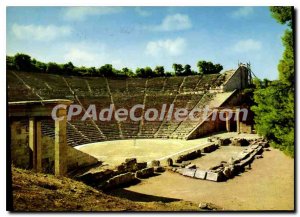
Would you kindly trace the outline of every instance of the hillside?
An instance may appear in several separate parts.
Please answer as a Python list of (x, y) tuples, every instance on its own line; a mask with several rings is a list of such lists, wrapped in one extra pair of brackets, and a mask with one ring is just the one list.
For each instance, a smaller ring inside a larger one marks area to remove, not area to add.
[(82, 183), (65, 177), (60, 178), (47, 174), (37, 174), (30, 171), (20, 169), (12, 167), (12, 174), (13, 206), (15, 211), (198, 211), (199, 209), (197, 205), (191, 202), (179, 201), (164, 203), (159, 201), (157, 202), (136, 202), (108, 195)]

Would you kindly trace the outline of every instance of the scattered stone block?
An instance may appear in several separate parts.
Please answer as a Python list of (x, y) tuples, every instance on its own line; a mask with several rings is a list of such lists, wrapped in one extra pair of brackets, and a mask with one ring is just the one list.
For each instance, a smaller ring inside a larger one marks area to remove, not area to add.
[(150, 168), (145, 168), (141, 170), (138, 170), (135, 175), (136, 178), (147, 178), (154, 175), (154, 168), (152, 167)]
[(217, 149), (217, 145), (213, 144), (211, 144), (201, 149), (201, 151), (205, 153), (209, 153), (215, 151)]
[(223, 173), (226, 178), (232, 178), (233, 176), (233, 168), (231, 167), (224, 167)]
[(197, 151), (193, 151), (183, 155), (178, 156), (177, 160), (176, 158), (176, 163), (181, 163), (183, 161), (191, 160), (195, 159), (199, 157), (201, 157), (201, 150), (195, 150)]
[(186, 176), (191, 177), (193, 178), (195, 174), (196, 170), (197, 169), (189, 169), (186, 168), (182, 169), (182, 175)]
[(204, 179), (202, 180), (206, 179), (206, 176), (207, 172), (203, 170), (197, 169), (195, 173), (194, 177), (200, 179)]
[(105, 188), (109, 188), (114, 187), (125, 184), (127, 184), (133, 181), (134, 179), (135, 181), (135, 174), (130, 172), (122, 174), (121, 174), (113, 177), (108, 180), (107, 180)]
[(229, 146), (227, 145), (231, 144), (231, 140), (228, 138), (224, 138), (226, 139), (219, 139), (218, 142), (219, 146)]
[(217, 182), (221, 180), (221, 178), (220, 173), (209, 171), (208, 171), (206, 175), (206, 180), (208, 180)]
[(167, 161), (167, 165), (172, 167), (173, 166), (173, 162), (172, 158), (168, 158)]
[(157, 167), (160, 166), (160, 161), (156, 160), (152, 160), (151, 163), (152, 168), (153, 167)]
[(235, 138), (237, 139), (233, 139), (232, 144), (234, 146), (247, 146), (251, 143), (249, 141), (243, 138)]
[(194, 164), (190, 164), (188, 165), (184, 168), (191, 169), (196, 169), (196, 165)]
[(157, 172), (159, 172), (160, 173), (165, 171), (164, 167), (160, 166), (156, 166), (158, 167), (154, 167), (154, 171)]

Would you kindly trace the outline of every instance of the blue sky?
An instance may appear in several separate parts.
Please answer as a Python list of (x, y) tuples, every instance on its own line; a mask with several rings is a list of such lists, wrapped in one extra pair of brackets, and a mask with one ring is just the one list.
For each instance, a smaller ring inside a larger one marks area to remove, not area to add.
[(39, 60), (47, 62), (54, 61), (60, 63), (71, 61), (78, 66), (92, 66), (99, 67), (104, 64), (111, 63), (116, 68), (129, 67), (133, 69), (140, 67), (162, 65), (168, 70), (172, 70), (172, 63), (190, 64), (195, 71), (198, 60), (205, 60), (222, 64), (225, 69), (236, 68), (238, 62), (251, 62), (252, 69), (257, 76), (261, 78), (278, 79), (277, 66), (278, 62), (282, 55), (283, 49), (281, 37), (286, 27), (277, 23), (271, 16), (268, 7), (7, 7), (7, 55), (13, 55), (18, 52), (26, 53)]

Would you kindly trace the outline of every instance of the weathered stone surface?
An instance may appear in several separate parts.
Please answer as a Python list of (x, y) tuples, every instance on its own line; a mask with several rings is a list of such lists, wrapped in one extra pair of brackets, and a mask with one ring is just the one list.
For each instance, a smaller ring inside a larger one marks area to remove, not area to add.
[(135, 176), (137, 177), (135, 178), (147, 178), (154, 175), (154, 168), (152, 167), (148, 168), (145, 168), (136, 172)]
[(195, 173), (194, 177), (200, 179), (204, 179), (202, 180), (206, 179), (206, 176), (207, 172), (203, 170), (197, 169)]
[(156, 160), (152, 160), (154, 161), (151, 161), (151, 166), (154, 167), (160, 166), (160, 161)]
[(195, 174), (196, 170), (197, 169), (191, 169), (183, 168), (182, 171), (182, 175), (186, 176), (191, 177), (193, 178)]
[(168, 158), (167, 161), (168, 166), (173, 166), (173, 162), (172, 158)]
[(106, 186), (104, 187), (109, 188), (114, 187), (125, 184), (132, 182), (134, 179), (135, 181), (135, 174), (130, 172), (122, 174), (121, 174), (113, 177), (108, 180), (107, 179)]
[(209, 171), (208, 171), (206, 175), (206, 180), (215, 181), (216, 182), (220, 181), (220, 174), (215, 172)]
[(182, 161), (186, 161), (196, 159), (196, 158), (201, 157), (201, 150), (195, 150), (197, 151), (193, 151), (183, 155), (178, 156), (177, 160), (176, 158), (176, 163), (181, 163)]
[(177, 167), (176, 172), (182, 175), (183, 173), (183, 168), (178, 168)]
[(115, 172), (113, 170), (107, 169), (106, 170), (94, 172), (89, 172), (82, 175), (76, 177), (76, 179), (78, 179), (86, 183), (91, 184), (95, 184), (95, 183), (104, 181), (114, 176), (115, 174)]
[(139, 169), (138, 168), (138, 167), (136, 158), (129, 158), (124, 161), (126, 162), (121, 164), (123, 165), (125, 170), (124, 172), (134, 172)]

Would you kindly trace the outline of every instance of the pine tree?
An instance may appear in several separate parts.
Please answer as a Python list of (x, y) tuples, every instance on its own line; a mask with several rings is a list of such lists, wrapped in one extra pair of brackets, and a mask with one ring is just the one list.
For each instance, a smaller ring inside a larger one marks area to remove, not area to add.
[(294, 138), (295, 118), (294, 114), (295, 80), (294, 62), (293, 31), (293, 7), (271, 7), (270, 10), (273, 17), (281, 24), (287, 24), (288, 28), (285, 32), (282, 41), (285, 48), (282, 59), (279, 62), (278, 68), (279, 74), (279, 80), (277, 81), (270, 82), (266, 85), (260, 85), (254, 93), (254, 100), (256, 105), (251, 108), (255, 114), (255, 128), (260, 135), (262, 135), (271, 141), (272, 146), (281, 150), (290, 156), (294, 156)]

